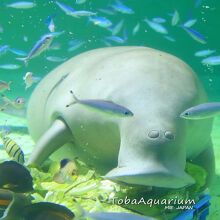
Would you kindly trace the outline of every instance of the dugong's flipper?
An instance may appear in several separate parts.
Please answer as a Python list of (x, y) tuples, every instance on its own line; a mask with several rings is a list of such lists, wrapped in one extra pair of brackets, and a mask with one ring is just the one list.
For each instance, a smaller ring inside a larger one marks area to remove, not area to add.
[(64, 144), (69, 141), (71, 140), (72, 134), (70, 130), (62, 119), (56, 119), (47, 131), (41, 136), (28, 160), (27, 165), (30, 164), (40, 164), (46, 160), (50, 155)]

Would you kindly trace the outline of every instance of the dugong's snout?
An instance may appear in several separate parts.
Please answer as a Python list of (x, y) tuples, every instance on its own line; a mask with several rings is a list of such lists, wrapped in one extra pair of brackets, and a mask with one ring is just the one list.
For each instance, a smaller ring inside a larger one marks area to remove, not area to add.
[(173, 132), (167, 131), (152, 130), (147, 133), (148, 138), (144, 141), (139, 139), (138, 143), (133, 142), (134, 139), (125, 138), (125, 140), (122, 140), (119, 154), (118, 167), (114, 169), (107, 173), (105, 177), (112, 180), (116, 182), (121, 182), (134, 185), (141, 185), (158, 187), (167, 188), (179, 188), (187, 186), (195, 183), (194, 179), (184, 171), (185, 167), (186, 159), (184, 148), (176, 143)]

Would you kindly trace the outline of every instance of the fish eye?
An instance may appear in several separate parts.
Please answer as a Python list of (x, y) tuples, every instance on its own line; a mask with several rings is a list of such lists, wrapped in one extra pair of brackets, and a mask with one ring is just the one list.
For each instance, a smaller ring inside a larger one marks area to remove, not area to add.
[(189, 114), (189, 112), (186, 112), (185, 115), (188, 116)]
[(130, 113), (127, 111), (126, 110), (124, 114), (127, 115)]
[(19, 100), (18, 98), (17, 103), (21, 104), (19, 103), (21, 102), (20, 99)]

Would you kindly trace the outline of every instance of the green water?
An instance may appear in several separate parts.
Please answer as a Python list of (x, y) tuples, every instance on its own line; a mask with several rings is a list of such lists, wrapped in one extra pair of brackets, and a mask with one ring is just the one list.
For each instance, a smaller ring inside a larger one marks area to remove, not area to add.
[[(122, 18), (124, 22), (123, 28), (116, 36), (123, 37), (123, 30), (127, 30), (128, 40), (122, 44), (111, 42), (111, 46), (134, 45), (140, 45), (150, 47), (164, 51), (174, 55), (183, 60), (192, 67), (197, 74), (203, 85), (211, 101), (219, 101), (220, 83), (220, 66), (206, 66), (201, 64), (202, 58), (193, 56), (196, 51), (206, 49), (216, 49), (215, 55), (219, 55), (220, 50), (219, 45), (220, 27), (220, 2), (212, 0), (203, 0), (199, 6), (195, 8), (195, 0), (123, 0), (123, 3), (134, 10), (135, 14), (125, 14), (117, 12), (113, 15), (105, 14), (97, 10), (100, 8), (110, 8), (109, 5), (115, 1), (99, 0), (87, 0), (85, 4), (76, 5), (73, 0), (60, 0), (60, 2), (69, 6), (77, 10), (88, 10), (93, 12), (97, 12), (97, 16), (104, 16), (112, 21), (114, 27)], [(60, 50), (47, 50), (37, 57), (30, 60), (26, 68), (22, 62), (15, 59), (18, 55), (13, 54), (8, 51), (4, 54), (0, 54), (0, 65), (5, 64), (20, 64), (21, 68), (14, 70), (8, 70), (0, 69), (0, 80), (7, 81), (12, 80), (11, 90), (3, 93), (12, 100), (19, 96), (27, 99), (27, 103), (30, 96), (36, 84), (26, 90), (23, 78), (26, 72), (31, 71), (34, 75), (42, 78), (53, 69), (61, 63), (47, 61), (45, 56), (54, 56), (63, 57), (68, 59), (76, 55), (85, 51), (97, 48), (106, 47), (102, 40), (107, 36), (111, 35), (110, 31), (106, 29), (88, 22), (88, 17), (75, 18), (67, 15), (55, 4), (55, 1), (35, 0), (36, 6), (30, 9), (23, 9), (7, 8), (5, 5), (13, 1), (0, 0), (0, 26), (4, 29), (0, 36), (0, 46), (7, 45), (13, 49), (18, 49), (29, 52), (34, 45), (40, 38), (43, 34), (50, 33), (45, 21), (50, 15), (57, 14), (53, 19), (55, 26), (55, 31), (64, 31), (66, 32), (58, 37), (54, 38), (53, 42), (62, 44)], [(220, 202), (218, 197), (220, 193), (218, 189), (220, 185), (220, 149), (220, 137), (219, 133), (220, 121), (220, 117), (216, 117), (212, 134), (216, 160), (216, 176), (209, 192), (213, 196), (211, 210), (210, 219), (219, 219), (219, 212), (217, 208)], [(207, 38), (207, 44), (202, 44), (190, 37), (183, 29), (178, 26), (172, 26), (171, 21), (172, 17), (167, 13), (173, 13), (176, 9), (180, 16), (179, 24), (186, 22), (190, 13), (197, 21), (193, 28)], [(158, 33), (151, 29), (142, 19), (146, 18), (151, 19), (154, 17), (161, 17), (166, 19), (164, 26), (168, 30), (168, 34), (174, 38), (175, 42), (168, 41), (163, 34)], [(1, 126), (6, 119), (10, 125), (26, 126), (26, 122), (19, 119), (0, 114), (1, 122)], [(86, 42), (82, 47), (70, 52), (68, 42), (74, 39), (80, 39)], [(27, 143), (23, 141), (19, 144), (24, 145), (24, 150), (26, 154), (30, 153), (27, 142), (33, 147), (30, 137), (26, 134), (26, 139)], [(140, 29), (134, 37), (132, 31), (137, 22), (140, 22)], [(28, 41), (23, 41), (25, 35)], [(18, 135), (12, 136), (16, 138)]]

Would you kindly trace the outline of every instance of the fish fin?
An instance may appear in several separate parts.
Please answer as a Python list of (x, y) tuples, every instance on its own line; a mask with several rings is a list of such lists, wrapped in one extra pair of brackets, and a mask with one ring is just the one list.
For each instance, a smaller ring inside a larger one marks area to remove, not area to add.
[(12, 104), (11, 100), (6, 97), (6, 96), (2, 94), (1, 97), (5, 100), (3, 101), (8, 102), (3, 106), (9, 105), (7, 104)]
[(73, 91), (71, 89), (70, 92), (72, 94), (74, 101), (71, 103), (65, 106), (68, 107), (71, 105), (76, 104), (79, 100), (75, 95)]
[(20, 58), (16, 58), (16, 60), (24, 61), (25, 66), (27, 67), (28, 65), (28, 57), (22, 58), (18, 57)]

